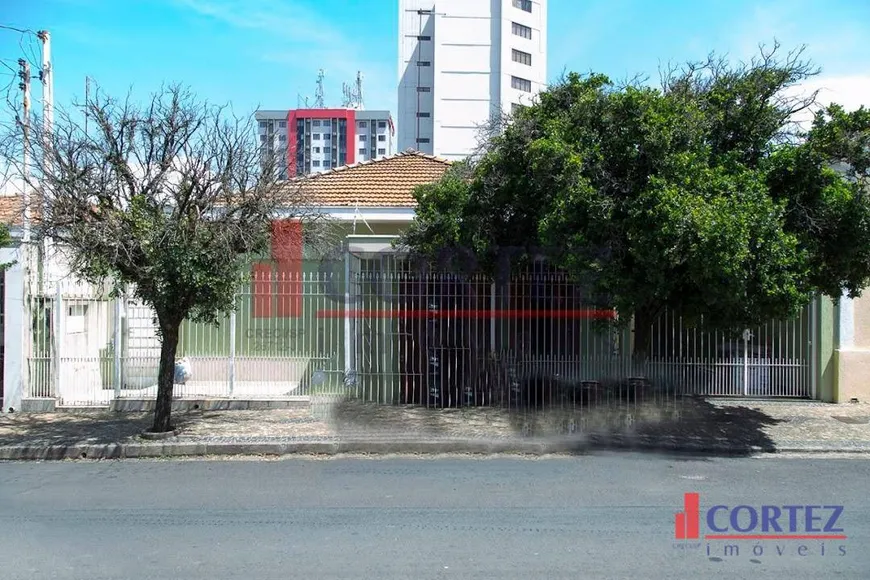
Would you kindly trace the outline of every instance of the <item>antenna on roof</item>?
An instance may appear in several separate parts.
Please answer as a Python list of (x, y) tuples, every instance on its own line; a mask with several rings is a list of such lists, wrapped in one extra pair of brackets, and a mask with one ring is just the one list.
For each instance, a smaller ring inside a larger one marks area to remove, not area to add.
[(314, 99), (314, 108), (321, 109), (325, 107), (324, 100), (324, 93), (323, 82), (325, 75), (325, 71), (321, 68), (318, 72), (316, 86), (316, 90)]
[(361, 72), (358, 71), (354, 85), (352, 86), (346, 83), (343, 83), (343, 107), (353, 109), (360, 110), (364, 109), (362, 82), (363, 77)]

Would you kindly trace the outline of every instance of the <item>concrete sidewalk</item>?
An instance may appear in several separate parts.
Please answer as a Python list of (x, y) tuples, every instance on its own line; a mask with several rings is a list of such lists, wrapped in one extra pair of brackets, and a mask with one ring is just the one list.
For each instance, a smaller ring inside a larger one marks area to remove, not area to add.
[(230, 455), (265, 455), (363, 453), (519, 453), (526, 454), (585, 453), (609, 449), (626, 449), (718, 455), (749, 455), (759, 453), (870, 453), (870, 405), (863, 403), (838, 405), (798, 401), (708, 400), (696, 398), (678, 398), (533, 412), (486, 408), (441, 409), (373, 405), (354, 401), (325, 398), (312, 400), (310, 408), (251, 411), (194, 411), (174, 414), (179, 434), (161, 441), (149, 441), (140, 435), (150, 426), (151, 414), (96, 412), (88, 413), (0, 414), (0, 459), (10, 460), (131, 458)]

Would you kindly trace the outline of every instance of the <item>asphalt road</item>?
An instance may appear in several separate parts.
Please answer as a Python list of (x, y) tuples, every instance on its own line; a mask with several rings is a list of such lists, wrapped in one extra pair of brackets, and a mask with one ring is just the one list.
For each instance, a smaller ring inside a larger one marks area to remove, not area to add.
[[(258, 461), (157, 461), (30, 463), (0, 463), (0, 579), (49, 579), (307, 579), (350, 578), (381, 580), (454, 579), (703, 578), (870, 578), (870, 461), (858, 459), (737, 459), (689, 460), (646, 455), (619, 454), (593, 457), (545, 459), (354, 459)], [(847, 540), (674, 541), (674, 516), (683, 506), (683, 492), (700, 492), (702, 512), (713, 505), (843, 505), (843, 513), (835, 527), (843, 527)], [(725, 553), (725, 545), (738, 545), (739, 553)]]

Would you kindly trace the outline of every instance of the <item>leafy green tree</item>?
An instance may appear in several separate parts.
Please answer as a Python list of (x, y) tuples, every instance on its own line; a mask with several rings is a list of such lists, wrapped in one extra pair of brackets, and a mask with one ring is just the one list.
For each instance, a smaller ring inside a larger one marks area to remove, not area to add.
[[(0, 224), (0, 248), (9, 246), (12, 241), (10, 234), (9, 229), (6, 224)], [(6, 270), (14, 264), (14, 261), (9, 263), (0, 263), (0, 276)]]
[(488, 147), (461, 180), (455, 175), (418, 191), (419, 216), (402, 241), (411, 247), (429, 255), (438, 246), (466, 247), (485, 257), (506, 246), (559, 248), (552, 260), (623, 313), (632, 313), (635, 324), (634, 354), (642, 361), (647, 357), (650, 327), (666, 307), (720, 329), (739, 330), (767, 320), (792, 316), (818, 291), (836, 298), (844, 291), (858, 295), (870, 276), (870, 205), (859, 183), (831, 167), (839, 159), (866, 173), (865, 113), (847, 114), (834, 106), (818, 118), (809, 133), (802, 133), (791, 122), (792, 117), (813, 104), (814, 98), (788, 98), (789, 89), (818, 72), (796, 52), (779, 59), (775, 48), (749, 63), (734, 66), (715, 58), (667, 72), (659, 89), (635, 83), (617, 85), (605, 76), (571, 74), (542, 94), (534, 105), (521, 110), (489, 140)]

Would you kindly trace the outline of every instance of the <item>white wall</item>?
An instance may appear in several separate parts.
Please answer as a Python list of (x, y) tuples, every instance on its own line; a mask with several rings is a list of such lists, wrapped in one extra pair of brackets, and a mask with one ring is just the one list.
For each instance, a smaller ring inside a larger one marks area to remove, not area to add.
[(0, 263), (18, 262), (5, 271), (4, 323), (3, 335), (4, 349), (4, 411), (11, 407), (17, 410), (21, 408), (21, 400), (24, 395), (27, 359), (25, 347), (24, 284), (23, 254), (16, 248), (0, 248)]

